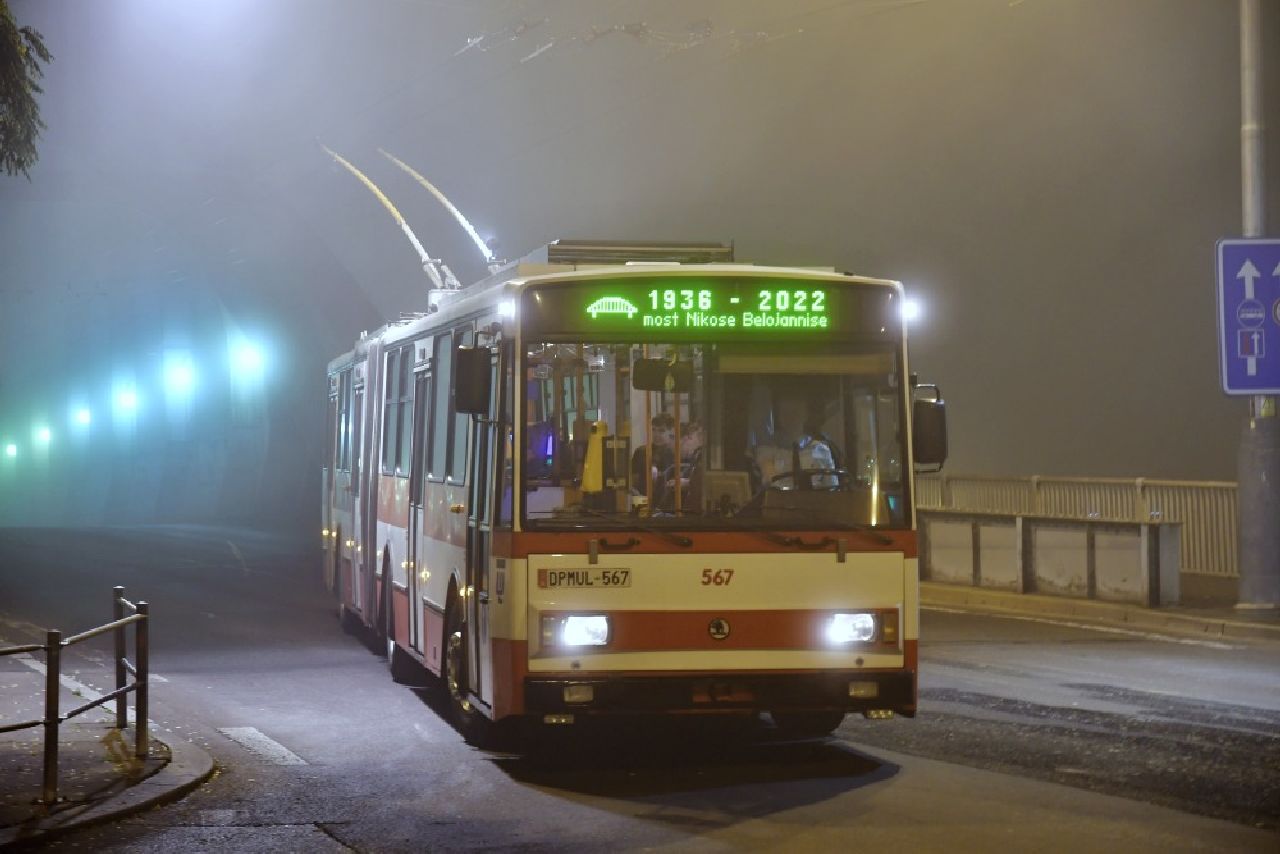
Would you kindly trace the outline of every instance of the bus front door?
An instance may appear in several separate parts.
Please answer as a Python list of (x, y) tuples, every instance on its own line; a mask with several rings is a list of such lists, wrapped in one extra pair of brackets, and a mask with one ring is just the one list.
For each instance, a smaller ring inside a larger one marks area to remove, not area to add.
[[(466, 597), (468, 646), (468, 683), (473, 694), (487, 704), (492, 704), (492, 683), (488, 580), (492, 551), (492, 496), (494, 491), (496, 422), (494, 417), (472, 416), (472, 428), (469, 507), (466, 556), (466, 582), (469, 593)], [(490, 367), (490, 414), (496, 416), (499, 384), (498, 357), (495, 350)]]

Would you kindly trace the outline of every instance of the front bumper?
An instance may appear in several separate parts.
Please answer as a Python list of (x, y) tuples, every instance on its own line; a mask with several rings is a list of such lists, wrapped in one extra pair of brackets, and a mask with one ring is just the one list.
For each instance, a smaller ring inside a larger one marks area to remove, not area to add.
[[(869, 672), (864, 670), (797, 674), (773, 674), (649, 676), (584, 674), (580, 677), (526, 677), (524, 685), (525, 711), (538, 715), (555, 714), (594, 715), (647, 713), (654, 714), (679, 714), (713, 712), (813, 711), (841, 710), (852, 712), (887, 709), (906, 717), (914, 717), (916, 710), (916, 675), (911, 671)], [(568, 704), (563, 697), (567, 686), (592, 686), (592, 701)], [(850, 682), (876, 682), (877, 689), (875, 697), (851, 697), (849, 691)]]

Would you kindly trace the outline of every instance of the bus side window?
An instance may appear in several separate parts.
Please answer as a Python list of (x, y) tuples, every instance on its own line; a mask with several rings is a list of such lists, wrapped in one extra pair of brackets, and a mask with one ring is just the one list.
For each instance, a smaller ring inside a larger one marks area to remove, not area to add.
[[(453, 393), (449, 393), (449, 410), (451, 427), (449, 431), (447, 449), (447, 469), (448, 481), (456, 486), (466, 482), (467, 445), (470, 419), (469, 415), (455, 412)], [(471, 346), (474, 341), (474, 333), (470, 330), (457, 330), (453, 337), (453, 346)], [(447, 376), (451, 390), (453, 385), (452, 364), (449, 373), (440, 376)], [(443, 336), (447, 341), (449, 336)]]
[(432, 383), (434, 387), (434, 398), (430, 414), (430, 443), (427, 470), (429, 479), (439, 481), (444, 479), (447, 441), (448, 414), (450, 410), (450, 385), (453, 343), (451, 334), (440, 334), (434, 339), (432, 366)]
[(429, 379), (425, 371), (416, 374), (414, 378), (413, 418), (412, 432), (413, 440), (409, 452), (412, 457), (410, 472), (410, 499), (413, 503), (421, 505), (423, 501), (423, 484), (425, 473), (425, 440), (428, 435), (426, 429)]
[(399, 368), (400, 352), (398, 349), (387, 352), (385, 360), (383, 412), (382, 427), (381, 472), (387, 475), (394, 474), (396, 461), (395, 456), (397, 446), (396, 431), (399, 424), (399, 389), (400, 373)]
[(414, 347), (410, 344), (400, 349), (399, 382), (399, 410), (400, 418), (395, 463), (395, 471), (398, 476), (405, 477), (409, 475), (411, 467), (410, 458), (414, 401), (413, 358)]

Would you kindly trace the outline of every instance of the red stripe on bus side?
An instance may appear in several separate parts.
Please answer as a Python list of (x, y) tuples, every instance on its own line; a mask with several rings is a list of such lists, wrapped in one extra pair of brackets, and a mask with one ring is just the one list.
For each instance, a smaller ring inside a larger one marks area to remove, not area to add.
[(408, 522), (408, 491), (406, 478), (384, 475), (380, 475), (378, 481), (378, 520), (403, 528), (407, 528)]
[(393, 584), (392, 588), (393, 622), (393, 637), (405, 647), (409, 647), (409, 598), (408, 591), (399, 589)]
[(493, 711), (495, 720), (524, 712), (524, 679), (528, 672), (528, 645), (526, 641), (492, 638), (491, 643), (493, 670)]
[(438, 677), (442, 674), (442, 642), (444, 624), (443, 615), (424, 604), (423, 610), (424, 654), (425, 665), (431, 673)]

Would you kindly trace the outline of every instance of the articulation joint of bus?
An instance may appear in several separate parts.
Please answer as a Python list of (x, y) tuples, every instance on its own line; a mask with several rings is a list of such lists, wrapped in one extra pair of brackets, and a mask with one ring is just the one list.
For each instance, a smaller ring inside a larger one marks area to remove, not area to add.
[(850, 711), (874, 718), (916, 714), (919, 608), (913, 472), (946, 460), (945, 407), (940, 392), (909, 374), (900, 284), (817, 269), (734, 264), (730, 246), (559, 241), (467, 288), (439, 295), (437, 311), (385, 326), (330, 363), (329, 443), (324, 474), (325, 571), (346, 619), (386, 636), (393, 668), (422, 666), (449, 685), (460, 724), (522, 716), (552, 724), (619, 715), (770, 715), (779, 728), (804, 735), (827, 733)]

